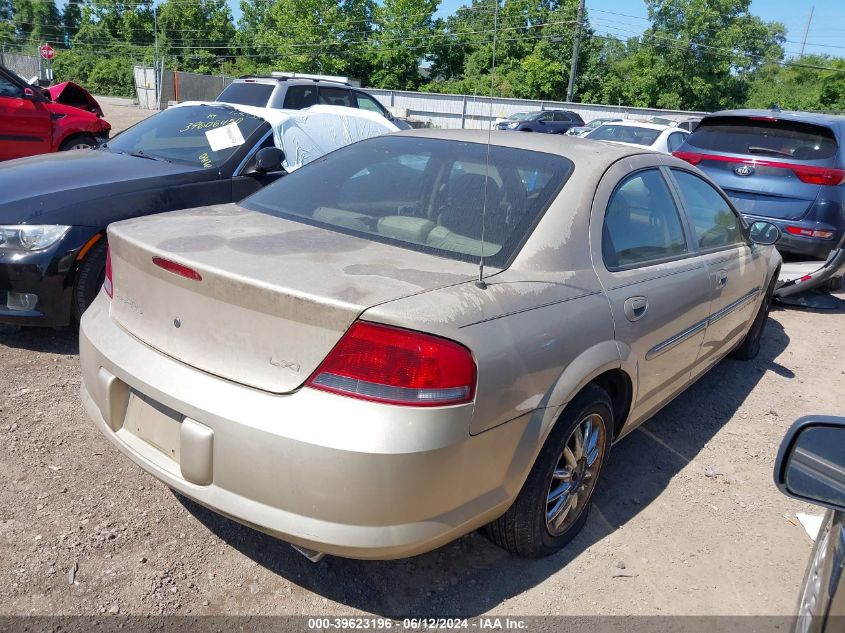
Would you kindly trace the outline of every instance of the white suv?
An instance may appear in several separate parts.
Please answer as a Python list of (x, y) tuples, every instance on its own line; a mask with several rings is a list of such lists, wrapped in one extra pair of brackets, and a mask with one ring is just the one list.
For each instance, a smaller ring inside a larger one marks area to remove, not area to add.
[(363, 109), (380, 114), (402, 129), (410, 127), (402, 121), (398, 120), (375, 98), (363, 91), (343, 82), (326, 80), (320, 78), (276, 76), (266, 77), (250, 76), (238, 78), (221, 92), (217, 99), (222, 102), (252, 106), (300, 110), (316, 104), (335, 105)]

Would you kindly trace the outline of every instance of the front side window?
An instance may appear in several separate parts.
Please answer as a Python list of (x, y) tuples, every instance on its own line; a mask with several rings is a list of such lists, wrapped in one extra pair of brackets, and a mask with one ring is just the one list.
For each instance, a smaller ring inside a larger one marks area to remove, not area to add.
[(344, 147), (305, 166), (243, 201), (242, 206), (258, 211), (406, 248), (464, 261), (477, 261), (482, 254), (491, 266), (504, 267), (530, 233), (538, 219), (551, 203), (572, 172), (572, 163), (563, 157), (532, 151), (495, 146), (490, 147), (488, 164), (486, 144), (398, 136), (375, 138)]
[(688, 172), (675, 169), (671, 170), (677, 182), (693, 225), (699, 248), (710, 249), (722, 247), (741, 242), (743, 238), (740, 221), (723, 196), (711, 185), (699, 177)]
[(649, 169), (629, 176), (619, 184), (611, 196), (605, 215), (602, 233), (602, 252), (605, 263), (610, 269), (638, 266), (683, 255), (688, 250), (678, 210), (663, 177), (657, 169)]
[(104, 150), (206, 168), (219, 167), (226, 161), (261, 127), (270, 127), (263, 119), (227, 107), (204, 105), (194, 106), (183, 106), (170, 108), (146, 119), (118, 135), (103, 146)]
[(0, 76), (0, 97), (19, 98), (23, 96), (23, 92), (19, 86), (3, 77), (4, 76)]

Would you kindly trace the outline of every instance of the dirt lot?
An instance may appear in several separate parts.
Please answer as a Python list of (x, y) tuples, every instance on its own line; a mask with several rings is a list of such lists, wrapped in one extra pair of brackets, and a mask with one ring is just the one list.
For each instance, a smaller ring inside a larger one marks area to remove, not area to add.
[(104, 119), (112, 125), (112, 136), (151, 115), (156, 111), (139, 109), (132, 99), (116, 97), (97, 96), (95, 97), (103, 109)]
[(779, 495), (771, 481), (772, 460), (784, 431), (794, 419), (809, 412), (841, 413), (845, 378), (845, 312), (819, 313), (781, 309), (773, 311), (760, 357), (749, 363), (725, 360), (665, 410), (615, 447), (586, 530), (562, 553), (541, 561), (513, 559), (476, 533), (432, 553), (400, 562), (358, 562), (328, 557), (315, 566), (282, 543), (210, 513), (177, 496), (118, 453), (89, 423), (78, 401), (79, 380), (76, 336), (72, 331), (30, 330), (0, 335), (0, 465), (0, 571), (0, 614), (345, 614), (363, 612), (391, 616), (509, 614), (788, 614), (793, 610), (811, 542), (794, 520), (795, 511), (818, 511)]

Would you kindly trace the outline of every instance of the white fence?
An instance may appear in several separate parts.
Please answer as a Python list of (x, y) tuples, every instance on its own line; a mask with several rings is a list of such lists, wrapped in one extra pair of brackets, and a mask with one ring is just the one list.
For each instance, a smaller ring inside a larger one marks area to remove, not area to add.
[[(386, 90), (371, 88), (364, 88), (397, 114), (424, 122), (433, 127), (444, 128), (486, 128), (493, 119), (522, 111), (558, 108), (575, 111), (586, 121), (601, 117), (620, 117), (626, 119), (641, 119), (654, 116), (701, 115), (705, 113), (683, 111), (539, 100), (504, 98), (492, 98), (492, 108), (490, 97)], [(164, 70), (158, 77), (158, 95), (153, 94), (155, 89), (155, 73), (150, 69), (135, 66), (135, 78), (139, 104), (143, 107), (154, 109), (167, 107), (168, 101), (207, 100), (212, 99), (231, 81), (233, 77), (202, 75)]]
[(626, 119), (640, 119), (654, 116), (701, 115), (705, 113), (696, 112), (590, 104), (553, 101), (503, 98), (492, 98), (492, 108), (490, 97), (385, 90), (368, 88), (367, 92), (374, 95), (385, 105), (394, 110), (404, 110), (410, 118), (425, 121), (433, 127), (444, 128), (486, 128), (493, 119), (523, 111), (559, 108), (575, 111), (586, 121), (601, 117), (618, 117)]

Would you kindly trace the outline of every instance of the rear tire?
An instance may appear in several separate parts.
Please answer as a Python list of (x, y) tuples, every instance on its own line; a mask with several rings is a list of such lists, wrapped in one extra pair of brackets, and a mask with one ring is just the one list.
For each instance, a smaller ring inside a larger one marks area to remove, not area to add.
[[(517, 498), (505, 514), (485, 527), (485, 533), (492, 541), (512, 554), (532, 558), (551, 555), (566, 545), (580, 532), (587, 520), (593, 494), (609, 452), (613, 427), (612, 403), (607, 393), (597, 385), (589, 384), (567, 406), (543, 446)], [(577, 449), (579, 436), (582, 448), (580, 456)]]
[(93, 149), (97, 144), (95, 139), (88, 135), (75, 135), (65, 140), (60, 146), (59, 151), (64, 151), (82, 149)]
[(78, 269), (74, 285), (71, 308), (74, 319), (78, 322), (84, 312), (96, 297), (104, 281), (105, 273), (107, 242), (106, 238), (101, 238), (90, 250)]
[(763, 300), (753, 322), (741, 344), (731, 352), (730, 357), (740, 360), (752, 360), (759, 354), (762, 336), (766, 326), (772, 301), (773, 294), (778, 277), (778, 271), (776, 271), (767, 289)]

